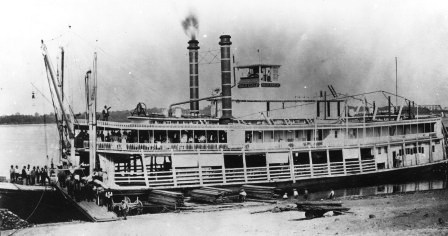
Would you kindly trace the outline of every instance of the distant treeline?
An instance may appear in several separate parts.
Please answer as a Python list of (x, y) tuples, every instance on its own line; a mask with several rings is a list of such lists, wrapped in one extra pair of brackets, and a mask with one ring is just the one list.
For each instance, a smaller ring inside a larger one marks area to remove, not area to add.
[(0, 116), (0, 124), (37, 124), (52, 123), (56, 123), (54, 114), (52, 114), (38, 115), (40, 114), (30, 115), (15, 114), (13, 115)]
[[(52, 123), (56, 123), (56, 119), (54, 113), (47, 114), (43, 115), (36, 113), (33, 115), (24, 115), (17, 113), (13, 115), (0, 116), (0, 124), (37, 124)], [(128, 121), (128, 118), (134, 110), (128, 110), (116, 111), (110, 110), (109, 122), (110, 121), (123, 122)], [(162, 108), (158, 108), (154, 107), (146, 110), (147, 114), (162, 114), (163, 110)], [(76, 119), (86, 119), (86, 112), (80, 113), (75, 114)], [(209, 115), (210, 113), (210, 107), (207, 107), (200, 111), (202, 114)], [(100, 120), (102, 118), (101, 111), (103, 110), (98, 110), (97, 116)], [(189, 110), (183, 110), (183, 114), (188, 114)]]

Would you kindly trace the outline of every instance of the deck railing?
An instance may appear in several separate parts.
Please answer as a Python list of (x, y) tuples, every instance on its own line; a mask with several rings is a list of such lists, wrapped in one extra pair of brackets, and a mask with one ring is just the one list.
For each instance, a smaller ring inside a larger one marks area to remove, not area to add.
[(258, 167), (235, 168), (211, 167), (173, 169), (169, 171), (154, 171), (149, 164), (146, 167), (147, 172), (145, 177), (142, 167), (136, 171), (116, 171), (114, 175), (115, 183), (120, 186), (147, 186), (152, 188), (181, 187), (186, 187), (208, 185), (233, 184), (256, 183), (278, 181), (299, 181), (304, 179), (348, 175), (367, 173), (377, 171), (375, 160), (373, 159), (362, 160), (358, 159), (345, 159), (344, 161), (314, 164), (305, 164), (293, 165), (293, 172), (289, 164), (273, 165)]
[[(249, 130), (258, 129), (278, 129), (287, 130), (293, 128), (314, 128), (315, 124), (295, 123), (287, 125), (264, 125), (238, 124), (223, 125), (215, 124), (175, 124), (173, 123), (159, 124), (137, 123), (123, 122), (103, 121), (99, 120), (96, 124), (100, 127), (104, 127), (120, 129), (153, 129), (157, 130), (176, 129), (189, 129), (202, 130), (206, 129), (223, 130), (238, 128), (245, 128)], [(441, 118), (435, 117), (433, 118), (426, 118), (396, 121), (384, 121), (364, 123), (350, 122), (346, 125), (350, 128), (357, 127), (361, 128), (365, 127), (367, 128), (394, 125), (406, 125), (430, 122), (438, 121)], [(317, 129), (340, 128), (341, 124), (318, 124)], [(76, 123), (78, 125), (88, 126), (88, 122), (84, 119), (78, 119)]]
[(251, 168), (247, 168), (246, 170), (247, 176), (247, 181), (249, 182), (253, 182), (268, 181), (268, 174), (267, 167), (255, 167)]
[(270, 180), (274, 180), (272, 181), (279, 180), (287, 180), (292, 179), (290, 168), (290, 166), (288, 165), (282, 165), (278, 166), (269, 166), (269, 172)]
[(344, 162), (331, 162), (330, 165), (330, 171), (331, 175), (341, 175), (345, 174), (344, 171)]
[(230, 169), (225, 169), (225, 178), (227, 183), (244, 183), (245, 181), (245, 174), (244, 168), (234, 168)]
[[(380, 137), (371, 137), (359, 139), (332, 140), (316, 141), (305, 141), (283, 142), (248, 143), (235, 144), (225, 143), (163, 143), (159, 142), (153, 143), (131, 143), (109, 142), (97, 142), (97, 149), (114, 151), (155, 152), (168, 151), (172, 150), (177, 151), (206, 150), (230, 150), (234, 149), (257, 150), (287, 150), (291, 148), (298, 149), (318, 148), (327, 147), (346, 147), (362, 145), (376, 144), (376, 145), (389, 143), (390, 142), (400, 142), (426, 139), (430, 137), (436, 137), (436, 133), (426, 133), (424, 134), (413, 134), (396, 136)], [(83, 148), (89, 148), (89, 141), (83, 141)]]

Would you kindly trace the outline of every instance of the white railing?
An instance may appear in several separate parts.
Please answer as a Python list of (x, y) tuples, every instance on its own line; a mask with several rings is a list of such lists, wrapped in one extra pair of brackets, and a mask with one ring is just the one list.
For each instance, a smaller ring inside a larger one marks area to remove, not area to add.
[[(395, 136), (381, 137), (371, 137), (359, 139), (330, 140), (318, 141), (310, 141), (278, 142), (252, 143), (231, 144), (229, 143), (163, 143), (159, 142), (155, 143), (132, 143), (110, 142), (97, 142), (97, 149), (100, 150), (123, 151), (139, 151), (152, 152), (172, 150), (178, 151), (201, 150), (220, 150), (239, 149), (243, 148), (246, 150), (274, 150), (303, 149), (329, 147), (345, 147), (363, 145), (388, 143), (389, 142), (400, 142), (428, 138), (437, 135), (434, 133), (427, 133), (423, 134), (412, 134)], [(84, 148), (89, 148), (89, 141), (83, 141)]]
[(129, 171), (131, 172), (125, 171), (121, 171), (119, 172), (115, 172), (114, 179), (116, 184), (119, 185), (146, 185), (144, 174), (143, 172), (135, 172)]
[(218, 169), (202, 168), (202, 178), (203, 184), (216, 184), (223, 183), (224, 181), (223, 177), (223, 173), (222, 169)]
[(196, 185), (200, 185), (200, 180), (201, 182), (199, 169), (195, 168), (197, 169), (176, 169), (175, 173), (177, 186)]
[(231, 169), (225, 169), (225, 178), (227, 183), (244, 183), (245, 181), (244, 168), (233, 168)]
[(362, 160), (361, 163), (362, 168), (362, 172), (369, 172), (376, 171), (376, 164), (374, 159), (370, 159), (372, 160)]
[(345, 160), (346, 169), (346, 173), (348, 174), (352, 174), (361, 173), (360, 164), (359, 160), (350, 160), (352, 161)]
[(345, 173), (344, 170), (344, 166), (343, 162), (330, 162), (330, 171), (331, 175), (343, 175)]
[[(187, 129), (202, 130), (206, 129), (225, 130), (239, 128), (250, 130), (265, 129), (267, 130), (274, 129), (291, 130), (291, 128), (310, 128), (314, 129), (315, 125), (313, 124), (297, 123), (286, 125), (270, 125), (232, 124), (228, 125), (210, 124), (175, 124), (171, 123), (167, 124), (159, 124), (137, 123), (124, 122), (102, 121), (97, 121), (97, 125), (100, 127), (104, 127), (122, 129), (153, 129), (157, 130), (176, 129)], [(438, 121), (441, 119), (437, 117), (435, 118), (426, 118), (409, 120), (393, 121), (381, 121), (368, 123), (356, 122), (351, 122), (342, 125), (351, 128), (360, 128), (364, 127), (369, 128), (396, 125), (403, 125), (418, 124)], [(318, 124), (317, 129), (323, 129), (340, 128), (341, 124)], [(87, 121), (83, 119), (77, 119), (77, 125), (88, 125)]]
[(311, 169), (310, 164), (304, 164), (300, 165), (294, 165), (294, 173), (297, 178), (307, 178), (311, 177)]
[[(166, 186), (174, 186), (174, 176), (172, 171), (158, 171), (154, 172), (148, 172), (148, 181), (149, 187)], [(147, 170), (150, 169), (151, 165), (147, 165)]]
[[(176, 150), (180, 151), (185, 150), (215, 150), (228, 149), (229, 144), (219, 143), (131, 143), (109, 142), (97, 142), (97, 149), (100, 150), (126, 151), (157, 151)], [(84, 140), (84, 148), (89, 148), (89, 142)]]
[(329, 175), (329, 171), (327, 163), (323, 163), (321, 164), (313, 164), (313, 176), (322, 176)]
[(285, 180), (292, 179), (290, 168), (290, 166), (288, 165), (282, 165), (280, 166), (269, 166), (269, 175), (271, 180)]
[(169, 171), (153, 171), (150, 165), (146, 165), (147, 175), (145, 180), (145, 175), (141, 166), (137, 171), (116, 171), (114, 176), (116, 184), (121, 186), (138, 185), (144, 185), (148, 184), (148, 187), (183, 187), (222, 184), (238, 184), (275, 181), (286, 181), (294, 179), (298, 180), (312, 178), (336, 176), (365, 173), (376, 171), (376, 164), (374, 159), (363, 160), (355, 159), (350, 159), (340, 162), (335, 162), (315, 164), (302, 164), (293, 166), (293, 175), (291, 172), (290, 165), (287, 164), (264, 167), (232, 168), (227, 168), (221, 167), (217, 169), (213, 169), (210, 167), (176, 169)]
[(246, 168), (247, 177), (247, 181), (249, 182), (268, 181), (268, 176), (267, 167), (255, 167), (251, 168)]

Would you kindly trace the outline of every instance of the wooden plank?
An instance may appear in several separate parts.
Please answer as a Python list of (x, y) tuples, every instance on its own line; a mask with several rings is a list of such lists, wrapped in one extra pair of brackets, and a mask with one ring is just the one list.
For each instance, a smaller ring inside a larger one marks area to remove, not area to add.
[(94, 202), (90, 202), (84, 201), (78, 202), (71, 198), (65, 190), (59, 187), (61, 186), (55, 185), (56, 187), (65, 197), (67, 199), (79, 210), (92, 221), (97, 222), (113, 221), (118, 220), (118, 218), (114, 212), (111, 212), (107, 211), (107, 208), (99, 206)]

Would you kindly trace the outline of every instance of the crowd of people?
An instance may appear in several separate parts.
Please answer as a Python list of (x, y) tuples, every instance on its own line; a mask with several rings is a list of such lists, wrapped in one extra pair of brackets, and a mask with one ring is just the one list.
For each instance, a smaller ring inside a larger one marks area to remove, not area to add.
[(110, 189), (106, 189), (99, 184), (95, 183), (95, 179), (102, 182), (108, 175), (100, 168), (95, 168), (91, 176), (83, 176), (70, 165), (67, 171), (58, 171), (58, 182), (61, 188), (66, 188), (68, 193), (72, 199), (78, 202), (83, 201), (94, 202), (98, 205), (102, 206), (106, 206), (109, 211), (112, 211), (113, 200), (113, 194)]
[[(226, 133), (220, 133), (219, 137), (216, 135), (210, 134), (206, 136), (205, 134), (194, 135), (194, 136), (190, 133), (185, 133), (181, 134), (177, 133), (171, 134), (168, 137), (166, 134), (162, 134), (151, 136), (146, 133), (142, 133), (138, 134), (136, 130), (98, 130), (96, 136), (98, 142), (108, 142), (131, 143), (219, 143), (227, 143), (227, 137)], [(82, 147), (84, 141), (89, 141), (89, 131), (81, 129), (76, 136), (75, 141), (75, 147)], [(246, 137), (246, 142), (251, 142), (251, 136)]]
[(10, 172), (10, 182), (13, 183), (25, 185), (45, 185), (50, 183), (50, 177), (53, 172), (54, 174), (54, 169), (50, 169), (46, 166), (41, 167), (37, 166), (35, 166), (31, 167), (29, 163), (27, 166), (22, 166), (24, 167), (20, 170), (18, 165), (11, 165)]
[[(83, 201), (95, 202), (98, 205), (107, 207), (108, 211), (113, 211), (113, 193), (110, 189), (106, 189), (97, 181), (102, 181), (107, 178), (107, 173), (102, 170), (102, 168), (95, 168), (91, 176), (84, 176), (82, 169), (76, 169), (70, 163), (68, 169), (61, 169), (57, 171), (57, 177), (57, 181), (61, 188), (66, 189), (71, 198), (78, 202)], [(29, 185), (45, 185), (50, 184), (50, 178), (56, 171), (54, 168), (34, 166), (27, 165), (20, 169), (18, 165), (11, 165), (10, 172), (10, 183)], [(119, 210), (126, 220), (127, 213), (129, 210), (128, 203), (124, 199), (119, 205)]]

